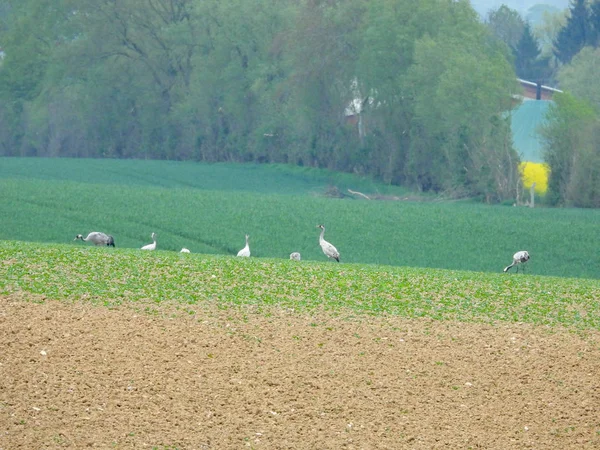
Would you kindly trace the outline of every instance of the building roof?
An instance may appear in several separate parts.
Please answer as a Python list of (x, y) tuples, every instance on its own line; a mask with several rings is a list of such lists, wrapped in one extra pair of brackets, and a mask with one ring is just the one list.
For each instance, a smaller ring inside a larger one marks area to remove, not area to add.
[(518, 78), (517, 79), (523, 89), (523, 94), (520, 98), (525, 101), (534, 99), (543, 100), (551, 100), (553, 95), (557, 93), (561, 93), (561, 90), (540, 84), (539, 99), (538, 96), (537, 83)]

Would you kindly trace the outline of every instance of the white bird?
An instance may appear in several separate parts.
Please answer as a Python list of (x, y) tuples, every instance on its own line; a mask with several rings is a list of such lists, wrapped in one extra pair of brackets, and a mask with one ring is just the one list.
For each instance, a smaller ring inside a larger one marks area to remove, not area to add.
[(114, 238), (111, 236), (101, 232), (92, 232), (85, 238), (79, 233), (74, 240), (91, 241), (97, 246), (103, 245), (115, 247)]
[(140, 248), (143, 250), (155, 250), (157, 246), (156, 237), (158, 236), (153, 232), (151, 235), (152, 240), (153, 238), (153, 243), (151, 244), (146, 245)]
[(339, 258), (340, 255), (337, 249), (331, 243), (327, 242), (324, 238), (325, 226), (323, 225), (318, 225), (317, 228), (321, 228), (321, 232), (319, 240), (320, 245), (324, 254), (328, 257), (334, 259), (338, 262), (340, 262)]
[(294, 252), (290, 254), (290, 260), (294, 260), (299, 261), (301, 260), (301, 254), (298, 252)]
[[(519, 269), (518, 265), (524, 263), (526, 263), (530, 258), (530, 254), (526, 251), (519, 251), (513, 255), (513, 263), (508, 266), (504, 268), (504, 272), (506, 272), (511, 268), (516, 265), (517, 265), (517, 273)], [(525, 265), (524, 267), (523, 265), (523, 271), (524, 269)]]
[(186, 248), (182, 248), (180, 251), (180, 253), (190, 253), (190, 250)]
[(246, 244), (244, 248), (240, 250), (237, 254), (238, 257), (250, 257), (251, 254), (248, 241), (249, 237), (249, 235), (245, 235)]

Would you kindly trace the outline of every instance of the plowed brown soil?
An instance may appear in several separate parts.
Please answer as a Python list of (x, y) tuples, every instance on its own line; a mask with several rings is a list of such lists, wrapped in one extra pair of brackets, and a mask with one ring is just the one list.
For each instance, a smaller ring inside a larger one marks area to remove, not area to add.
[(275, 309), (265, 312), (198, 307), (186, 312), (167, 306), (151, 314), (126, 307), (110, 309), (81, 302), (69, 304), (52, 301), (33, 304), (15, 296), (0, 298), (0, 449), (92, 448), (267, 449), (428, 449), (432, 448), (541, 449), (600, 448), (600, 333), (588, 331), (585, 335), (522, 324), (461, 324), (396, 318), (342, 317), (323, 312), (309, 316)]

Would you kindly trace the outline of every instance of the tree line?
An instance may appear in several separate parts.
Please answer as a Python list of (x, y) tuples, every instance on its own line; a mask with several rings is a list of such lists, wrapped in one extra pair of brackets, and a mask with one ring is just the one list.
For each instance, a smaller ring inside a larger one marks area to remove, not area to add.
[(120, 0), (0, 0), (0, 44), (5, 56), (0, 62), (0, 155), (132, 158), (251, 162), (275, 162), (320, 167), (363, 174), (423, 191), (441, 192), (458, 197), (478, 197), (492, 203), (514, 198), (519, 183), (518, 156), (512, 146), (509, 111), (513, 95), (518, 93), (513, 48), (490, 32), (490, 23), (481, 22), (467, 0), (342, 0)]
[(547, 123), (541, 131), (545, 146), (545, 159), (551, 169), (549, 180), (549, 203), (555, 205), (585, 207), (600, 207), (600, 79), (597, 74), (600, 63), (600, 1), (572, 0), (567, 16), (565, 25), (558, 31), (554, 48), (554, 54), (561, 64), (558, 69), (556, 77), (559, 85), (565, 92), (555, 97), (555, 101), (550, 110)]
[(600, 65), (600, 1), (572, 0), (568, 10), (546, 16), (543, 24), (533, 27), (514, 10), (504, 6), (489, 12), (485, 20), (493, 35), (511, 50), (513, 66), (518, 77), (559, 87), (565, 93), (555, 95), (545, 124), (540, 131), (545, 150), (544, 159), (550, 168), (550, 172), (546, 202), (551, 205), (589, 207), (600, 207), (600, 80), (597, 69)]

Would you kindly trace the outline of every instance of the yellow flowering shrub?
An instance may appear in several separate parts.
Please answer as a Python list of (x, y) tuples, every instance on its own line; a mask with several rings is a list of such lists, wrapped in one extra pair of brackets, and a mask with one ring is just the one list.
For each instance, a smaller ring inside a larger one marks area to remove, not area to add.
[(534, 189), (536, 194), (541, 195), (546, 193), (548, 184), (549, 168), (548, 164), (528, 162), (526, 161), (520, 163), (519, 169), (523, 182), (524, 188), (529, 189), (535, 181), (536, 184)]

